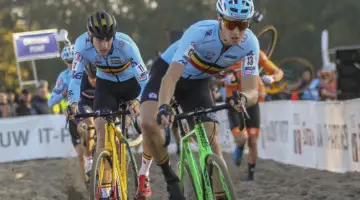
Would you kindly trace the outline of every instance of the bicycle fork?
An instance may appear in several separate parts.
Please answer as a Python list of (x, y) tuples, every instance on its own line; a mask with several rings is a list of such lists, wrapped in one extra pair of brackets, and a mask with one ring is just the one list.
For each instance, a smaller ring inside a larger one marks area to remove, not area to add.
[[(197, 200), (204, 200), (204, 192), (202, 188), (203, 182), (202, 184), (201, 176), (199, 172), (198, 166), (194, 157), (194, 155), (192, 151), (191, 150), (190, 140), (191, 136), (193, 136), (195, 132), (191, 132), (184, 136), (181, 140), (181, 149), (182, 147), (180, 158), (180, 184), (182, 187), (183, 192), (184, 190), (184, 173), (185, 167), (184, 165), (187, 161), (190, 170), (188, 173), (190, 174), (193, 179), (194, 180), (190, 180), (194, 183), (195, 191), (197, 196)], [(185, 161), (185, 158), (187, 158), (186, 161)]]

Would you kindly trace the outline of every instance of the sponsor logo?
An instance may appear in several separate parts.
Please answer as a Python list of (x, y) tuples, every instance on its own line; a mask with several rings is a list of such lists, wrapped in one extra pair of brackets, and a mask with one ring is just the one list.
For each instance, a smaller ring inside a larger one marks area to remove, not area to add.
[(237, 59), (237, 56), (226, 54), (228, 55), (224, 55), (225, 58), (234, 59), (234, 60)]
[(111, 64), (121, 64), (122, 62), (122, 60), (118, 59), (112, 59), (110, 60)]
[(217, 54), (214, 52), (210, 52), (212, 51), (206, 53), (208, 54), (205, 56), (205, 59), (210, 60)]
[(212, 30), (208, 30), (207, 32), (206, 30), (205, 36), (211, 36), (213, 32)]
[(253, 53), (255, 52), (251, 51), (246, 54), (247, 56), (251, 56), (255, 54)]
[(76, 79), (81, 79), (82, 77), (82, 72), (77, 72), (79, 73), (74, 72), (73, 74), (73, 78)]
[(97, 64), (101, 64), (102, 62), (102, 60), (100, 56), (98, 54), (95, 58), (95, 63)]
[(358, 147), (358, 142), (356, 133), (352, 133), (352, 140), (351, 138), (352, 146), (352, 157), (354, 162), (359, 162)]
[(131, 65), (133, 67), (135, 67), (139, 64), (137, 62), (133, 61), (132, 60)]
[[(184, 59), (181, 59), (181, 60), (177, 60), (178, 63), (181, 63), (181, 64), (186, 65), (188, 64), (188, 58), (185, 58), (185, 56), (184, 56)], [(186, 60), (185, 60), (186, 59)]]
[(136, 77), (137, 81), (143, 81), (147, 79), (147, 72), (143, 72), (141, 75)]
[(157, 94), (155, 93), (149, 93), (148, 97), (151, 99), (157, 99)]

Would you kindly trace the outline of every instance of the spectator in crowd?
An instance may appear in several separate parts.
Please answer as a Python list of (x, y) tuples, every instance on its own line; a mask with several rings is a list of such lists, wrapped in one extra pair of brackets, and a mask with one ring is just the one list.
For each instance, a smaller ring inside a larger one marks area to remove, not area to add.
[(337, 80), (337, 75), (336, 71), (333, 71), (329, 72), (322, 72), (321, 75), (319, 90), (319, 96), (321, 101), (332, 100), (336, 100), (337, 96), (337, 85), (336, 78)]
[(313, 79), (313, 80), (309, 86), (302, 94), (300, 97), (301, 100), (312, 100), (317, 101), (319, 100), (319, 96), (320, 80), (320, 72), (321, 74), (320, 70), (317, 74), (317, 77)]
[(38, 86), (37, 89), (37, 95), (33, 97), (32, 101), (31, 102), (33, 107), (38, 115), (45, 114), (51, 114), (52, 112), (50, 107), (49, 109), (47, 102), (49, 93), (48, 89), (48, 85), (47, 81), (41, 81)]
[(6, 92), (7, 94), (7, 98), (8, 102), (7, 100), (9, 106), (12, 113), (14, 113), (14, 117), (16, 114), (16, 110), (18, 106), (18, 103), (16, 101), (16, 95), (15, 90), (8, 88)]
[(17, 115), (20, 116), (35, 115), (36, 113), (35, 109), (33, 109), (31, 102), (32, 96), (30, 92), (27, 89), (23, 89), (21, 93), (20, 100), (19, 104), (17, 108)]
[(299, 80), (294, 83), (289, 84), (288, 83), (286, 88), (287, 92), (281, 92), (281, 93), (269, 96), (269, 94), (266, 98), (266, 101), (277, 100), (288, 100), (290, 99), (295, 100), (299, 100), (303, 96), (303, 92), (302, 92), (299, 94), (295, 92), (291, 92), (293, 91), (297, 91), (302, 90), (309, 85), (312, 80), (312, 75), (310, 71), (306, 71), (304, 72), (303, 72), (302, 76)]
[(0, 118), (6, 118), (15, 116), (16, 114), (14, 111), (13, 113), (10, 106), (9, 106), (6, 93), (2, 92), (0, 92)]

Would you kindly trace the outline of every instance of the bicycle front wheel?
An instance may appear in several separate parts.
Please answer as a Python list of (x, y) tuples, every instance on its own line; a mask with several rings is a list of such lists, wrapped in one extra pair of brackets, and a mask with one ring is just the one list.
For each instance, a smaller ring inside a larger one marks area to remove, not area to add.
[[(191, 173), (190, 172), (190, 168), (187, 162), (185, 160), (184, 167), (184, 181), (182, 186), (181, 184), (181, 188), (184, 195), (185, 199), (193, 199), (193, 200), (197, 199), (197, 197), (195, 187), (194, 178), (193, 178)], [(179, 161), (177, 168), (178, 166), (178, 175), (180, 175), (180, 163)]]
[[(90, 194), (90, 200), (98, 200), (100, 199), (101, 191), (99, 182), (100, 183), (101, 183), (104, 175), (104, 169), (105, 165), (109, 166), (111, 170), (115, 170), (113, 164), (112, 166), (112, 161), (111, 154), (108, 150), (104, 149), (102, 149), (97, 153), (96, 154), (93, 163), (91, 173), (89, 190)], [(121, 194), (120, 193), (121, 189), (119, 184), (120, 182), (119, 175), (116, 176), (118, 177), (112, 177), (116, 179), (116, 185), (111, 185), (111, 198), (113, 200), (120, 200), (121, 198)], [(111, 184), (111, 180), (110, 183)]]
[(210, 154), (206, 159), (206, 169), (211, 181), (213, 193), (215, 197), (215, 190), (223, 192), (225, 192), (227, 198), (225, 199), (230, 200), (236, 200), (236, 193), (232, 182), (226, 166), (223, 160), (219, 159), (221, 158), (214, 154)]
[[(136, 163), (134, 158), (129, 148), (128, 147), (126, 154), (126, 158), (125, 165), (120, 164), (122, 165), (120, 166), (126, 166), (126, 172), (124, 172), (122, 169), (122, 173), (127, 173), (126, 174), (126, 180), (127, 192), (126, 190), (127, 196), (127, 200), (133, 200), (136, 195), (137, 190), (138, 186), (138, 172)], [(120, 160), (121, 160), (123, 161), (124, 160), (120, 158)], [(123, 156), (123, 154), (120, 155)]]
[(139, 134), (139, 135), (133, 138), (129, 139), (128, 140), (129, 146), (131, 147), (135, 147), (141, 144), (143, 140), (143, 138), (142, 134)]
[[(127, 136), (126, 138), (129, 146), (131, 147), (135, 147), (141, 144), (143, 140), (143, 138), (142, 134), (140, 134), (135, 130), (136, 129), (132, 127), (131, 129), (126, 129), (124, 134), (123, 132), (123, 134)], [(121, 132), (121, 129), (118, 127), (115, 128), (120, 132)]]

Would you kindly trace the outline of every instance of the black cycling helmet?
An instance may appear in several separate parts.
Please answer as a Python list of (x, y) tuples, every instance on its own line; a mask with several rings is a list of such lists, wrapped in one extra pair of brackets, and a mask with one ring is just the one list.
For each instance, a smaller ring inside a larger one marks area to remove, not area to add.
[(117, 26), (116, 20), (113, 15), (103, 10), (99, 11), (98, 11), (93, 14), (88, 18), (87, 27), (89, 34), (91, 37), (95, 37), (99, 39), (108, 39), (112, 38), (115, 34)]
[(94, 64), (90, 63), (89, 63), (85, 66), (85, 70), (87, 74), (90, 78), (96, 78), (96, 66)]

